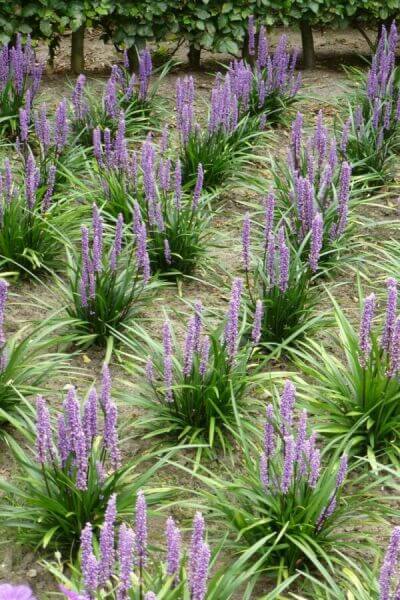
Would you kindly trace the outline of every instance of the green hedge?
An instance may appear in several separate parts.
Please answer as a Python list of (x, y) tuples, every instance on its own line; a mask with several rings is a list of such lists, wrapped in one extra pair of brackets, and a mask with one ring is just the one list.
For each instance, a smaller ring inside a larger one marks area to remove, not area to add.
[(0, 0), (0, 42), (8, 43), (17, 31), (54, 42), (60, 34), (70, 30), (76, 32), (88, 26), (99, 26), (103, 28), (105, 37), (121, 47), (142, 46), (149, 40), (161, 41), (172, 37), (185, 39), (197, 52), (203, 49), (239, 55), (246, 37), (247, 21), (250, 14), (254, 14), (257, 21), (268, 26), (281, 25), (300, 25), (303, 29), (311, 27), (338, 27), (360, 22), (376, 25), (400, 15), (400, 0), (291, 0), (127, 0), (16, 0)]

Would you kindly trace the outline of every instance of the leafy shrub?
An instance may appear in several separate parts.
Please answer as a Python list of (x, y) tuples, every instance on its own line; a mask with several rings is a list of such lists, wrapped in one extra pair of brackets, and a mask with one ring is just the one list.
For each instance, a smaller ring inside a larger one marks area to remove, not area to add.
[(348, 245), (354, 228), (349, 217), (349, 202), (351, 197), (354, 202), (351, 181), (352, 170), (350, 165), (338, 156), (335, 139), (329, 135), (328, 129), (324, 126), (322, 111), (318, 114), (315, 130), (311, 136), (304, 138), (303, 131), (303, 117), (299, 112), (293, 124), (287, 161), (276, 162), (273, 166), (273, 170), (278, 204), (287, 219), (293, 245), (303, 247), (303, 253), (309, 253), (313, 237), (311, 233), (318, 221), (318, 227), (322, 227), (322, 243), (319, 262), (321, 269), (331, 266), (337, 262), (342, 250), (348, 250)]
[(25, 171), (22, 185), (17, 184), (13, 176), (9, 160), (5, 158), (4, 165), (4, 186), (1, 191), (0, 250), (0, 264), (18, 272), (22, 275), (29, 276), (35, 271), (58, 269), (62, 266), (60, 260), (64, 253), (66, 244), (74, 237), (79, 216), (82, 215), (82, 209), (73, 205), (68, 199), (53, 202), (54, 182), (56, 178), (56, 171), (51, 168), (46, 184), (40, 184), (40, 170), (37, 166), (33, 155), (29, 154), (26, 161)]
[(239, 101), (239, 114), (248, 114), (252, 116), (259, 116), (262, 127), (267, 123), (275, 124), (287, 121), (287, 112), (290, 106), (297, 101), (296, 97), (301, 83), (301, 75), (295, 76), (294, 71), (296, 66), (297, 52), (290, 53), (287, 49), (287, 36), (281, 36), (274, 54), (268, 53), (268, 44), (264, 27), (260, 28), (258, 35), (258, 43), (257, 54), (255, 47), (255, 39), (256, 33), (253, 20), (249, 21), (249, 56), (253, 59), (254, 65), (252, 67), (243, 61), (234, 61), (230, 66), (228, 72), (233, 91)]
[(180, 157), (182, 165), (183, 181), (189, 186), (194, 187), (197, 176), (199, 163), (204, 168), (204, 189), (209, 190), (217, 187), (230, 180), (239, 180), (244, 177), (243, 169), (251, 164), (256, 158), (256, 151), (263, 133), (260, 129), (259, 119), (251, 118), (247, 115), (239, 119), (239, 103), (238, 99), (231, 89), (229, 74), (222, 80), (218, 77), (211, 93), (211, 103), (207, 127), (203, 128), (194, 121), (194, 82), (191, 76), (177, 82), (176, 101), (177, 122), (180, 141)]
[(58, 337), (54, 335), (56, 330), (50, 319), (45, 319), (40, 325), (27, 332), (25, 327), (16, 334), (6, 339), (3, 328), (6, 317), (6, 307), (8, 291), (8, 284), (0, 278), (0, 416), (0, 425), (3, 426), (8, 421), (13, 422), (28, 412), (23, 399), (30, 395), (40, 392), (46, 380), (52, 373), (67, 367), (67, 356), (60, 352), (49, 352), (52, 347), (63, 340), (63, 336)]
[(342, 126), (340, 148), (343, 157), (351, 164), (354, 174), (365, 176), (366, 182), (370, 185), (380, 185), (393, 179), (395, 154), (399, 147), (398, 122), (400, 118), (400, 110), (392, 113), (390, 103), (381, 103), (378, 99), (371, 108), (372, 116), (365, 119), (361, 105), (353, 109), (349, 103), (349, 116)]
[(9, 48), (8, 45), (3, 45), (0, 50), (0, 130), (3, 134), (14, 138), (18, 132), (18, 117), (19, 109), (25, 105), (27, 111), (31, 110), (32, 103), (40, 85), (44, 65), (35, 63), (35, 56), (31, 46), (30, 39), (24, 47), (21, 41), (21, 36), (17, 35), (16, 45)]
[(341, 151), (353, 165), (353, 169), (355, 173), (367, 174), (371, 183), (382, 184), (394, 177), (394, 154), (399, 148), (400, 95), (398, 91), (400, 78), (400, 72), (395, 65), (398, 36), (396, 25), (393, 21), (389, 34), (383, 26), (377, 49), (372, 59), (371, 66), (367, 73), (353, 68), (352, 73), (358, 84), (357, 90), (350, 98), (350, 113), (343, 125), (341, 144)]
[(187, 193), (182, 187), (182, 179), (180, 161), (176, 162), (173, 179), (171, 175), (172, 165), (171, 159), (166, 157), (165, 152), (168, 136), (168, 130), (164, 130), (162, 148), (157, 156), (150, 134), (142, 148), (140, 161), (135, 152), (129, 153), (124, 135), (124, 123), (121, 119), (114, 141), (106, 129), (103, 138), (98, 127), (94, 131), (94, 149), (101, 188), (93, 193), (104, 197), (104, 212), (114, 217), (121, 211), (126, 221), (132, 221), (135, 235), (145, 223), (148, 236), (148, 249), (152, 268), (155, 272), (183, 274), (191, 274), (201, 260), (205, 252), (205, 245), (210, 217), (210, 213), (207, 207), (207, 198), (202, 193), (203, 172), (200, 164), (198, 168), (198, 176), (193, 194)]
[[(373, 544), (373, 539), (364, 531), (352, 531), (350, 537), (345, 529), (358, 518), (365, 523), (382, 518), (382, 513), (390, 512), (382, 503), (377, 510), (378, 487), (375, 483), (371, 486), (365, 475), (355, 476), (351, 493), (344, 493), (347, 469), (347, 457), (344, 453), (338, 462), (337, 454), (329, 458), (317, 448), (315, 431), (308, 435), (306, 410), (302, 412), (296, 426), (294, 420), (295, 388), (291, 382), (286, 382), (278, 408), (267, 405), (267, 416), (260, 449), (259, 441), (251, 441), (238, 422), (238, 441), (243, 452), (243, 462), (234, 473), (226, 467), (226, 477), (204, 471), (197, 476), (210, 488), (199, 492), (211, 514), (212, 518), (221, 519), (237, 537), (231, 541), (235, 551), (258, 547), (257, 555), (263, 557), (263, 563), (258, 572), (282, 579), (293, 573), (318, 573), (319, 580), (329, 580), (332, 573), (339, 572), (342, 566), (337, 552), (342, 550), (344, 554), (355, 552), (361, 555)], [(368, 495), (361, 491), (368, 486)]]
[[(121, 336), (128, 349), (133, 351), (132, 355), (124, 353), (129, 360), (124, 364), (128, 371), (144, 373), (147, 380), (139, 396), (128, 394), (126, 400), (141, 406), (150, 412), (150, 416), (141, 420), (139, 424), (149, 431), (147, 437), (170, 435), (185, 443), (206, 445), (213, 449), (219, 446), (225, 451), (230, 447), (229, 434), (235, 418), (232, 396), (236, 398), (241, 409), (245, 411), (244, 394), (248, 384), (247, 368), (252, 349), (250, 345), (240, 346), (241, 333), (239, 316), (242, 287), (242, 279), (234, 279), (224, 333), (219, 326), (208, 335), (203, 333), (202, 310), (201, 302), (196, 304), (194, 316), (189, 320), (183, 352), (173, 342), (171, 329), (168, 319), (163, 326), (163, 344), (156, 341), (142, 330), (134, 329), (125, 336)], [(144, 345), (136, 340), (140, 337), (145, 342), (149, 357), (144, 367), (139, 366), (143, 361)], [(203, 450), (200, 446), (197, 453), (200, 459)]]
[(71, 320), (71, 326), (76, 332), (78, 343), (87, 345), (95, 343), (104, 345), (112, 334), (112, 329), (128, 323), (135, 318), (149, 299), (156, 284), (150, 281), (150, 264), (147, 248), (146, 226), (142, 223), (134, 243), (129, 241), (124, 231), (124, 222), (121, 214), (117, 219), (113, 243), (109, 245), (102, 218), (96, 205), (93, 206), (92, 239), (90, 244), (90, 232), (87, 226), (81, 226), (81, 253), (68, 251), (68, 279), (66, 284), (60, 282), (61, 288), (68, 301), (67, 312)]
[[(372, 58), (370, 67), (367, 71), (356, 68), (349, 69), (352, 78), (356, 81), (357, 87), (355, 91), (350, 98), (350, 102), (354, 108), (361, 106), (364, 119), (368, 120), (373, 117), (375, 104), (379, 102), (385, 109), (395, 114), (399, 100), (398, 86), (399, 80), (399, 72), (396, 66), (395, 62), (396, 49), (398, 41), (398, 35), (395, 22), (393, 21), (388, 34), (385, 26), (382, 27), (377, 48)], [(389, 104), (390, 108), (386, 106)]]
[[(76, 174), (83, 170), (86, 166), (84, 152), (74, 139), (71, 139), (70, 124), (68, 120), (66, 99), (63, 99), (56, 108), (54, 121), (49, 120), (45, 103), (35, 113), (22, 107), (19, 111), (19, 135), (17, 139), (17, 149), (25, 167), (31, 154), (35, 155), (39, 158), (40, 180), (40, 185), (51, 185), (56, 192), (64, 188), (69, 184), (68, 173), (72, 172)], [(33, 128), (31, 121), (35, 124)]]
[[(147, 600), (158, 598), (164, 600), (176, 600), (189, 597), (195, 600), (229, 600), (233, 595), (249, 578), (250, 573), (243, 570), (243, 561), (236, 561), (210, 576), (210, 571), (218, 556), (218, 550), (211, 556), (210, 548), (205, 539), (205, 523), (201, 513), (197, 512), (193, 520), (191, 540), (187, 553), (183, 553), (182, 534), (171, 516), (166, 520), (165, 533), (166, 557), (164, 561), (159, 557), (151, 559), (151, 548), (148, 543), (148, 522), (146, 498), (141, 490), (137, 494), (134, 529), (124, 523), (119, 527), (118, 536), (115, 523), (117, 517), (115, 496), (110, 498), (100, 536), (100, 549), (93, 544), (92, 526), (89, 522), (83, 530), (81, 536), (81, 563), (79, 568), (73, 568), (72, 578), (68, 579), (58, 565), (50, 565), (50, 570), (62, 584), (60, 588), (67, 599), (75, 600), (89, 594), (94, 598), (105, 598), (126, 600), (143, 598)], [(253, 585), (249, 583), (246, 587), (243, 598), (249, 600)], [(280, 590), (268, 595), (265, 600), (273, 600), (282, 589), (282, 585)], [(71, 588), (83, 594), (78, 596)]]
[(391, 278), (387, 280), (387, 307), (382, 336), (372, 328), (376, 302), (374, 294), (369, 295), (365, 300), (358, 333), (335, 301), (334, 306), (338, 335), (332, 336), (331, 343), (336, 352), (331, 354), (318, 342), (311, 341), (299, 351), (299, 363), (305, 375), (311, 377), (316, 383), (315, 389), (307, 387), (311, 399), (308, 403), (312, 412), (320, 417), (318, 428), (325, 435), (333, 438), (337, 446), (348, 444), (353, 452), (366, 454), (372, 466), (376, 468), (376, 460), (386, 454), (392, 461), (398, 460), (399, 451), (400, 415), (399, 403), (400, 391), (398, 372), (400, 365), (399, 353), (400, 319), (396, 318), (397, 294), (397, 285), (395, 280)]
[(123, 69), (117, 65), (113, 65), (111, 75), (107, 82), (102, 96), (95, 90), (87, 88), (85, 75), (78, 76), (72, 97), (72, 104), (73, 112), (72, 125), (81, 143), (90, 146), (92, 142), (93, 129), (98, 126), (101, 130), (110, 129), (114, 134), (118, 127), (119, 118), (122, 112), (126, 125), (126, 129), (130, 136), (143, 134), (154, 122), (155, 116), (160, 111), (161, 100), (157, 95), (157, 90), (161, 80), (167, 71), (168, 67), (165, 68), (154, 84), (150, 86), (150, 79), (152, 75), (152, 64), (150, 52), (145, 49), (141, 55), (139, 65), (139, 74), (130, 74), (126, 64)]
[[(11, 436), (7, 440), (21, 470), (15, 484), (0, 479), (0, 488), (6, 495), (0, 507), (3, 522), (7, 527), (16, 528), (18, 541), (26, 545), (65, 549), (76, 554), (81, 530), (90, 521), (96, 530), (102, 523), (108, 502), (115, 492), (119, 494), (118, 508), (121, 514), (130, 512), (130, 496), (145, 483), (157, 467), (154, 465), (143, 473), (135, 472), (143, 459), (128, 461), (122, 466), (119, 446), (117, 424), (117, 408), (111, 397), (110, 389), (111, 383), (108, 368), (103, 369), (103, 383), (100, 398), (94, 387), (90, 391), (82, 409), (73, 386), (69, 388), (60, 415), (52, 421), (47, 404), (42, 396), (38, 396), (36, 406), (36, 424), (23, 432), (31, 448), (25, 451)], [(156, 491), (154, 498), (160, 497)]]
[[(284, 225), (280, 226), (277, 235), (273, 231), (275, 198), (273, 194), (269, 194), (265, 201), (264, 223), (257, 237), (257, 252), (251, 253), (251, 227), (250, 214), (246, 214), (243, 224), (242, 245), (242, 253), (243, 265), (246, 275), (249, 308), (254, 320), (251, 336), (254, 343), (279, 352), (281, 348), (295, 344), (305, 333), (309, 334), (325, 322), (314, 314), (317, 302), (318, 291), (313, 286), (314, 273), (317, 271), (319, 255), (321, 248), (321, 222), (316, 216), (311, 233), (310, 255), (308, 263), (303, 262), (303, 245), (296, 249), (288, 243)], [(308, 243), (307, 238), (303, 243)]]

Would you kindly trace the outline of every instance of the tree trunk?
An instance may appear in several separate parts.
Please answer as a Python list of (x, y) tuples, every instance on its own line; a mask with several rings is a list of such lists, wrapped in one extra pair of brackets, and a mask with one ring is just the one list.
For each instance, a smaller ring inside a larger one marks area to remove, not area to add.
[(129, 63), (129, 69), (131, 73), (137, 72), (139, 69), (139, 64), (140, 54), (141, 50), (145, 47), (145, 40), (139, 38), (136, 43), (127, 50)]
[(188, 56), (189, 66), (193, 69), (199, 69), (200, 67), (201, 61), (200, 63), (201, 55), (201, 49), (199, 49), (195, 48), (192, 44), (189, 47)]
[(310, 24), (306, 21), (301, 21), (300, 26), (302, 42), (303, 54), (303, 68), (310, 69), (315, 67), (315, 52), (313, 34), (312, 28)]
[(85, 26), (83, 25), (73, 32), (72, 31), (71, 54), (71, 69), (74, 74), (79, 74), (83, 72), (84, 68), (84, 44)]

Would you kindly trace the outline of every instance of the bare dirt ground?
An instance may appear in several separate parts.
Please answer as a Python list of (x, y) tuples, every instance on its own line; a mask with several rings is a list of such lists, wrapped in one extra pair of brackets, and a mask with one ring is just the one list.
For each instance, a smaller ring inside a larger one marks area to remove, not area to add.
[[(241, 220), (244, 210), (242, 202), (249, 199), (256, 201), (256, 194), (244, 190), (233, 190), (225, 194), (223, 207), (213, 221), (214, 241), (218, 247), (210, 245), (211, 269), (205, 273), (199, 273), (199, 280), (184, 282), (182, 293), (175, 287), (165, 288), (155, 302), (156, 309), (149, 316), (148, 327), (155, 332), (159, 330), (164, 306), (178, 330), (182, 333), (182, 319), (175, 311), (188, 310), (183, 300), (191, 302), (200, 297), (207, 308), (223, 308), (227, 301), (227, 288), (221, 285), (221, 280), (227, 287), (232, 276), (240, 272), (240, 238)], [(349, 83), (341, 65), (361, 64), (360, 55), (368, 53), (368, 46), (358, 32), (349, 30), (316, 34), (317, 69), (303, 74), (303, 91), (306, 97), (298, 104), (298, 110), (304, 112), (308, 122), (312, 120), (321, 107), (328, 118), (332, 118), (337, 109), (334, 105)], [(0, 538), (0, 580), (28, 582), (32, 586), (39, 600), (47, 598), (49, 593), (56, 590), (55, 583), (39, 564), (40, 554), (18, 547), (8, 532)], [(69, 95), (73, 78), (69, 71), (69, 37), (64, 37), (56, 57), (53, 71), (46, 74), (40, 98), (52, 107), (65, 95)], [(21, 282), (13, 286), (13, 290), (18, 296), (18, 301), (9, 308), (6, 319), (8, 331), (16, 331), (21, 320), (43, 318), (43, 309), (26, 304), (28, 298), (44, 297), (47, 293), (41, 284)], [(111, 46), (106, 46), (99, 40), (96, 32), (89, 32), (86, 41), (86, 71), (90, 78), (102, 80), (109, 74), (111, 63), (121, 58)], [(72, 364), (86, 369), (86, 376), (82, 376), (78, 383), (83, 392), (96, 375), (100, 375), (103, 354), (97, 350), (91, 350), (73, 359)], [(219, 62), (227, 62), (229, 57), (204, 53), (202, 70), (193, 74), (203, 97), (207, 95)], [(342, 284), (335, 293), (351, 315), (357, 318), (358, 303), (354, 288), (354, 272), (347, 272), (339, 279)], [(160, 92), (173, 103), (176, 78), (189, 72), (185, 60), (186, 49), (182, 48), (174, 58), (182, 62), (166, 77)], [(365, 209), (366, 215), (378, 221), (391, 219), (396, 208), (396, 194), (395, 189), (379, 208)], [(15, 472), (15, 464), (6, 446), (0, 442), (0, 477), (12, 478)], [(274, 142), (268, 150), (272, 153), (282, 153), (288, 132), (281, 131), (279, 135), (279, 144)], [(55, 402), (60, 400), (63, 383), (58, 380), (48, 383)], [(171, 469), (160, 474), (160, 482), (178, 483), (178, 475)], [(116, 387), (123, 385), (123, 374), (120, 367), (114, 364), (112, 370)], [(138, 414), (129, 407), (121, 407), (124, 420), (134, 422)], [(146, 448), (146, 443), (137, 438), (128, 449), (129, 453), (138, 452)], [(296, 31), (286, 31), (293, 45), (300, 45), (300, 36)], [(328, 299), (322, 299), (321, 308), (329, 307)], [(43, 59), (46, 55), (46, 49), (41, 47), (38, 51)], [(271, 36), (273, 42), (282, 31), (275, 31)], [(267, 172), (265, 191), (269, 186)], [(210, 531), (214, 529), (214, 524), (208, 523)]]

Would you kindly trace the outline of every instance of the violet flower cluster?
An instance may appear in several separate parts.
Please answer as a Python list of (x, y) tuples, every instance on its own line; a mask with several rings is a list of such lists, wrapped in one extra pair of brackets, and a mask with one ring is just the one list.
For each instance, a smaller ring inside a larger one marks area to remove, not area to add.
[(398, 88), (395, 84), (395, 74), (396, 52), (398, 41), (398, 34), (395, 21), (393, 21), (388, 34), (384, 25), (382, 28), (381, 33), (376, 51), (372, 59), (371, 66), (367, 74), (366, 89), (366, 95), (372, 106), (378, 101), (385, 105), (388, 101), (396, 110), (397, 114), (400, 109), (400, 97)]
[[(397, 300), (398, 296), (397, 281), (393, 278), (388, 278), (386, 282), (387, 292), (387, 296), (386, 311), (383, 330), (379, 345), (379, 352), (386, 365), (386, 374), (388, 378), (392, 378), (396, 376), (400, 369), (400, 315), (397, 314)], [(365, 298), (360, 324), (359, 333), (359, 362), (362, 368), (367, 368), (371, 360), (376, 355), (373, 351), (374, 341), (374, 334), (372, 330), (373, 320), (375, 316), (376, 308), (376, 298), (374, 292)]]
[(315, 223), (316, 215), (321, 220), (325, 238), (331, 242), (340, 238), (345, 231), (348, 220), (349, 202), (351, 187), (351, 165), (339, 157), (335, 138), (330, 136), (327, 128), (324, 124), (321, 110), (317, 118), (314, 134), (305, 139), (303, 133), (303, 116), (299, 112), (292, 126), (291, 140), (288, 158), (292, 188), (290, 192), (290, 199), (295, 212), (293, 220), (293, 226), (300, 243), (316, 227), (320, 227), (320, 223)]
[[(262, 266), (263, 274), (267, 277), (262, 276), (262, 296), (267, 295), (273, 291), (279, 290), (280, 294), (285, 294), (291, 286), (290, 276), (291, 262), (293, 260), (284, 225), (280, 225), (277, 232), (274, 231), (275, 209), (276, 200), (274, 193), (269, 193), (263, 201), (264, 207), (264, 215), (262, 237)], [(323, 239), (323, 224), (321, 214), (317, 213), (314, 217), (310, 234), (310, 246), (308, 258), (308, 267), (313, 274), (317, 270)], [(250, 215), (246, 214), (244, 219), (242, 233), (242, 260), (247, 282), (250, 287), (250, 275), (252, 271), (251, 250), (251, 226)], [(258, 342), (256, 333), (259, 329), (257, 324), (262, 318), (262, 304), (257, 309), (257, 315), (253, 337), (254, 343)], [(253, 278), (253, 283), (257, 284), (257, 269)], [(265, 277), (269, 283), (265, 286)], [(303, 266), (306, 271), (307, 266)]]
[(51, 159), (53, 162), (57, 160), (67, 146), (69, 132), (68, 107), (65, 97), (58, 105), (55, 112), (55, 118), (53, 122), (48, 117), (46, 104), (42, 104), (38, 110), (34, 113), (26, 108), (19, 108), (20, 135), (17, 139), (17, 147), (26, 159), (29, 148), (29, 137), (31, 122), (33, 120), (36, 139), (39, 143), (41, 159), (42, 161)]
[(393, 530), (380, 572), (379, 583), (379, 591), (380, 593), (379, 600), (395, 600), (399, 597), (400, 589), (400, 583), (398, 578), (400, 561), (400, 527), (395, 527)]
[(2, 583), (0, 586), (0, 600), (36, 600), (30, 587), (23, 585), (13, 585), (9, 583)]
[(376, 97), (372, 106), (371, 117), (365, 117), (363, 113), (362, 106), (358, 105), (355, 109), (353, 115), (346, 120), (343, 126), (340, 144), (341, 153), (345, 156), (351, 156), (352, 148), (355, 144), (362, 145), (365, 139), (373, 135), (374, 149), (378, 154), (384, 147), (384, 143), (392, 134), (399, 124), (400, 118), (400, 102), (395, 106), (389, 101), (382, 101)]
[[(128, 600), (137, 589), (152, 587), (157, 576), (151, 573), (148, 540), (148, 521), (146, 500), (143, 491), (138, 491), (135, 510), (135, 525), (133, 529), (124, 523), (119, 527), (118, 534), (115, 526), (117, 514), (115, 494), (110, 498), (105, 515), (105, 520), (100, 532), (99, 551), (96, 556), (94, 549), (92, 527), (88, 522), (81, 534), (81, 567), (83, 582), (83, 587), (78, 596), (61, 586), (61, 590), (67, 598), (77, 598), (87, 600), (99, 597), (102, 591), (110, 588), (115, 589), (115, 600)], [(158, 567), (161, 573), (161, 585), (166, 585), (169, 579), (172, 590), (181, 585), (188, 591), (190, 600), (204, 600), (207, 592), (207, 581), (211, 555), (209, 547), (205, 540), (205, 523), (201, 513), (196, 512), (193, 522), (191, 541), (188, 551), (186, 580), (181, 581), (182, 573), (181, 568), (183, 560), (182, 536), (172, 517), (167, 518), (165, 530), (166, 552), (166, 562)], [(151, 591), (146, 591), (144, 596), (145, 600), (157, 600), (157, 595)]]
[(196, 182), (190, 199), (183, 191), (181, 165), (179, 159), (174, 164), (166, 154), (168, 143), (168, 128), (164, 129), (161, 147), (158, 153), (150, 134), (146, 137), (140, 157), (135, 151), (129, 153), (125, 133), (125, 119), (120, 115), (117, 131), (114, 137), (108, 128), (102, 133), (99, 127), (93, 130), (93, 143), (94, 153), (99, 169), (103, 190), (107, 199), (112, 202), (116, 179), (131, 203), (128, 212), (132, 214), (134, 235), (138, 235), (145, 228), (150, 239), (156, 237), (162, 239), (162, 247), (166, 264), (171, 265), (174, 259), (171, 249), (167, 223), (178, 222), (184, 211), (187, 219), (194, 220), (201, 204), (204, 173), (202, 165), (198, 165)]
[[(145, 48), (140, 55), (139, 66), (139, 73), (130, 75), (126, 67), (122, 69), (117, 65), (113, 65), (110, 78), (107, 80), (101, 102), (103, 112), (106, 118), (112, 121), (116, 121), (124, 110), (129, 108), (130, 104), (135, 103), (145, 104), (149, 96), (149, 86), (152, 73), (152, 62), (150, 52)], [(91, 114), (91, 105), (86, 90), (86, 77), (81, 74), (77, 79), (72, 96), (72, 105), (74, 122), (84, 124), (89, 121), (92, 126), (98, 125), (92, 121), (95, 116)]]
[[(199, 300), (195, 305), (195, 314), (189, 319), (182, 354), (182, 361), (175, 360), (170, 322), (166, 320), (163, 326), (163, 349), (162, 372), (164, 387), (164, 400), (168, 403), (174, 402), (174, 384), (175, 366), (179, 362), (179, 378), (185, 383), (198, 372), (202, 381), (206, 381), (208, 373), (213, 370), (213, 361), (210, 357), (210, 351), (214, 352), (212, 338), (203, 332), (203, 306)], [(226, 357), (226, 366), (229, 370), (234, 364), (239, 350), (240, 334), (240, 315), (243, 285), (242, 279), (235, 278), (232, 285), (229, 306), (227, 311), (224, 331), (219, 343), (225, 349)], [(155, 365), (150, 357), (146, 366), (146, 377), (149, 384), (158, 389), (155, 379)]]
[(248, 31), (249, 47), (249, 54), (251, 58), (252, 66), (242, 60), (231, 62), (229, 69), (229, 78), (232, 90), (239, 102), (239, 111), (241, 115), (248, 113), (263, 113), (265, 119), (270, 112), (273, 119), (273, 112), (279, 110), (279, 105), (271, 102), (271, 97), (279, 97), (283, 103), (285, 99), (293, 99), (298, 92), (301, 84), (301, 74), (296, 75), (295, 71), (298, 55), (298, 51), (289, 52), (287, 36), (282, 35), (279, 39), (276, 49), (273, 53), (269, 52), (268, 44), (265, 27), (261, 27), (258, 33), (258, 45), (255, 49), (255, 30), (254, 19), (250, 18)]
[(32, 103), (40, 85), (44, 67), (44, 63), (37, 63), (35, 59), (35, 55), (31, 45), (31, 41), (29, 35), (25, 45), (22, 44), (21, 35), (17, 34), (15, 45), (10, 47), (6, 44), (1, 46), (0, 51), (0, 94), (6, 93), (8, 97), (7, 103), (13, 104), (16, 110), (25, 103), (25, 108), (29, 113), (32, 107)]
[[(56, 437), (53, 433), (48, 405), (42, 396), (38, 396), (36, 402), (36, 454), (38, 462), (42, 465), (64, 470), (70, 476), (74, 471), (76, 488), (83, 491), (87, 490), (90, 468), (96, 468), (98, 479), (101, 485), (106, 475), (104, 467), (107, 455), (109, 458), (109, 467), (112, 472), (119, 468), (121, 460), (117, 429), (117, 407), (111, 397), (111, 381), (108, 367), (104, 366), (103, 371), (102, 388), (100, 397), (95, 388), (91, 389), (82, 409), (74, 387), (70, 387), (65, 398), (62, 411), (58, 418)], [(100, 462), (95, 462), (95, 457), (93, 453), (94, 441), (101, 435), (102, 458)], [(102, 414), (102, 426), (100, 422), (100, 413)]]
[(0, 374), (4, 371), (7, 365), (7, 352), (5, 347), (6, 341), (6, 336), (4, 330), (5, 312), (8, 294), (8, 283), (4, 279), (0, 279)]
[[(81, 225), (81, 267), (79, 287), (81, 306), (91, 312), (95, 311), (95, 302), (98, 282), (101, 276), (116, 277), (118, 273), (118, 260), (122, 252), (124, 233), (124, 221), (121, 213), (118, 216), (115, 228), (114, 241), (108, 253), (104, 250), (105, 240), (103, 219), (94, 203), (92, 222), (92, 239), (90, 240), (89, 228)], [(138, 271), (142, 273), (143, 284), (147, 283), (150, 277), (150, 266), (147, 248), (147, 239), (144, 224), (136, 234), (136, 263)]]
[(42, 187), (39, 167), (37, 165), (33, 154), (29, 152), (25, 164), (23, 185), (19, 186), (13, 176), (9, 159), (5, 159), (4, 164), (4, 172), (0, 174), (0, 196), (1, 200), (0, 207), (0, 227), (3, 221), (4, 213), (13, 201), (20, 197), (22, 197), (26, 203), (27, 207), (31, 213), (37, 211), (46, 212), (50, 208), (53, 198), (56, 172), (56, 168), (54, 165), (50, 167), (44, 187), (44, 191), (40, 188)]
[[(260, 480), (267, 493), (288, 495), (295, 491), (301, 483), (313, 490), (317, 487), (321, 476), (321, 456), (320, 451), (316, 444), (317, 436), (315, 430), (308, 436), (308, 418), (307, 411), (303, 410), (295, 424), (294, 411), (296, 396), (296, 389), (292, 382), (286, 381), (280, 400), (278, 413), (277, 415), (272, 404), (268, 404), (266, 410), (266, 420), (264, 428), (263, 445), (259, 464)], [(347, 469), (347, 455), (343, 454), (341, 458), (332, 492), (327, 503), (315, 523), (316, 531), (320, 531), (324, 523), (333, 513), (336, 507), (338, 493), (345, 480)]]
[(220, 134), (231, 134), (236, 130), (239, 120), (239, 99), (233, 86), (229, 72), (224, 77), (220, 74), (217, 75), (215, 82), (211, 91), (211, 99), (206, 132), (203, 131), (195, 119), (194, 106), (195, 95), (194, 82), (192, 76), (182, 79), (178, 79), (176, 87), (176, 104), (177, 126), (181, 142), (185, 145), (188, 143), (192, 136), (212, 136)]

